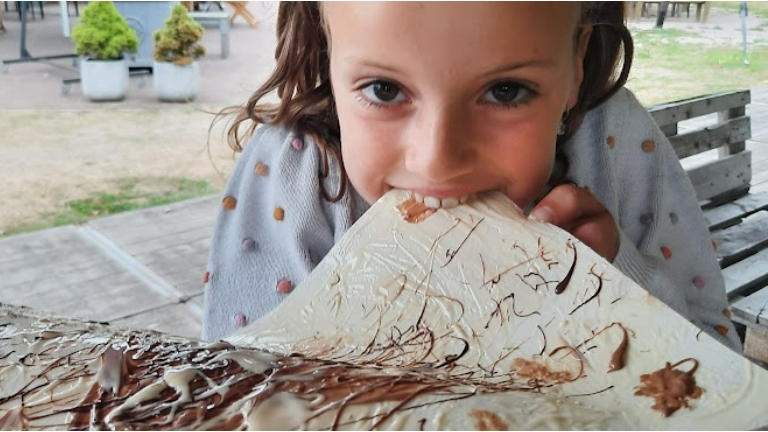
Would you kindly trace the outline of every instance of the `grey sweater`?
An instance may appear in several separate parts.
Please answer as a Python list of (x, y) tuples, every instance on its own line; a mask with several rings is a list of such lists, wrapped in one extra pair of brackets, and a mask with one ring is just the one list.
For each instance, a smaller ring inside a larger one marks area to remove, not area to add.
[[(690, 182), (669, 142), (631, 92), (624, 89), (587, 114), (582, 125), (566, 145), (570, 166), (567, 176), (581, 186), (587, 186), (611, 213), (619, 226), (621, 245), (613, 264), (640, 285), (706, 332), (739, 352), (740, 343), (731, 322), (725, 315), (727, 304), (724, 283), (707, 227)], [(369, 206), (351, 188), (340, 202), (328, 203), (318, 195), (318, 180), (322, 162), (319, 148), (311, 141), (279, 127), (263, 126), (258, 129), (240, 156), (225, 191), (212, 240), (205, 291), (204, 339), (222, 338), (273, 309), (300, 283)], [(335, 191), (338, 186), (338, 166), (331, 163), (331, 174), (325, 181), (327, 190)]]

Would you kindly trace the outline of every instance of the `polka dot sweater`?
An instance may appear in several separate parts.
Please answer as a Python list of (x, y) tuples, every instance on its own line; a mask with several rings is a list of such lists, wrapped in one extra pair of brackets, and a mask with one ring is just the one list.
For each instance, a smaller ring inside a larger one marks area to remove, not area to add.
[[(588, 187), (613, 215), (620, 233), (621, 244), (613, 265), (706, 332), (733, 349), (740, 352), (740, 343), (730, 320), (723, 280), (709, 233), (692, 186), (669, 142), (630, 91), (624, 89), (587, 114), (581, 127), (565, 146), (570, 163), (568, 177), (579, 185)], [(224, 337), (273, 309), (309, 273), (368, 206), (352, 189), (339, 203), (326, 203), (316, 190), (322, 165), (320, 150), (310, 141), (278, 127), (260, 127), (240, 156), (235, 170), (225, 190), (212, 241), (208, 270), (204, 278), (206, 286), (203, 339), (214, 339)], [(325, 186), (335, 192), (338, 182), (338, 167), (333, 165)]]
[[(205, 302), (203, 339), (219, 339), (265, 314), (278, 305), (314, 268), (348, 229), (369, 206), (353, 191), (336, 203), (327, 203), (318, 192), (318, 178), (323, 166), (320, 151), (315, 145), (282, 128), (266, 126), (258, 129), (238, 159), (235, 169), (226, 187), (214, 229), (207, 271), (202, 279), (205, 285)], [(332, 163), (330, 173), (325, 181), (327, 190), (334, 194), (338, 187), (338, 167)]]

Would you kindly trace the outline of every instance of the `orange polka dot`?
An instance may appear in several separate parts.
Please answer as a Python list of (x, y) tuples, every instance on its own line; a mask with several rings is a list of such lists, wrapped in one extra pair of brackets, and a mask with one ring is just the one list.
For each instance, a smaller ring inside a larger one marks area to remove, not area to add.
[(234, 197), (230, 196), (228, 196), (223, 199), (222, 204), (224, 209), (228, 210), (232, 210), (236, 207), (237, 201)]
[(642, 150), (647, 153), (650, 153), (654, 151), (656, 146), (654, 141), (652, 140), (647, 140), (642, 143)]
[(287, 280), (282, 280), (278, 282), (276, 289), (279, 293), (286, 294), (291, 292), (293, 288), (291, 281)]
[(255, 174), (256, 174), (260, 176), (264, 176), (268, 174), (268, 167), (264, 163), (260, 162), (255, 165), (255, 170), (254, 168)]
[(612, 135), (610, 135), (606, 138), (606, 142), (609, 147), (609, 148), (613, 149), (615, 145), (616, 141), (615, 137)]
[(203, 283), (206, 284), (210, 281), (210, 272), (205, 272), (203, 278)]
[(727, 308), (722, 311), (722, 312), (725, 317), (729, 319), (731, 319), (732, 315), (732, 313), (730, 309)]
[(724, 326), (720, 325), (715, 325), (714, 328), (718, 333), (724, 336), (727, 335), (728, 331), (728, 328)]
[(670, 259), (672, 256), (672, 252), (670, 248), (666, 246), (662, 246), (661, 249), (662, 255), (663, 255), (665, 259)]
[(285, 213), (283, 208), (281, 207), (276, 207), (273, 213), (274, 218), (279, 221), (281, 221), (284, 219)]

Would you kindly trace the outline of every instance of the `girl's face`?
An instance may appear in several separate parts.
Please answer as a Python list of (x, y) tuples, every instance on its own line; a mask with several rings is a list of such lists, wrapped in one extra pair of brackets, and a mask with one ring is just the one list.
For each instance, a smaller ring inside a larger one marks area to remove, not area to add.
[(409, 190), (427, 197), (450, 200), (489, 190), (501, 190), (522, 209), (532, 202), (544, 188), (553, 168), (557, 130), (564, 112), (576, 103), (582, 76), (582, 59), (590, 29), (584, 30), (575, 48), (574, 37), (578, 22), (579, 4), (496, 2), (492, 3), (330, 2), (323, 4), (331, 43), (331, 80), (341, 128), (342, 154), (351, 183), (370, 204), (392, 188)]

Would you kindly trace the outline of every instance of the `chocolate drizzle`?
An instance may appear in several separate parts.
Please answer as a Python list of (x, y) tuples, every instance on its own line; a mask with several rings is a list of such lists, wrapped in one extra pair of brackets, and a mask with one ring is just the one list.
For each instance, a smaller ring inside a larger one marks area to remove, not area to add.
[(624, 365), (624, 357), (627, 349), (628, 341), (628, 337), (627, 330), (621, 325), (619, 325), (622, 331), (622, 340), (612, 355), (611, 360), (609, 366), (609, 373), (622, 369)]
[(562, 294), (567, 287), (573, 275), (576, 266), (577, 260), (577, 251), (575, 247), (570, 242), (566, 245), (572, 249), (574, 254), (572, 264), (565, 278), (557, 284), (555, 290), (555, 294)]
[[(692, 358), (688, 358), (671, 365), (668, 361), (663, 368), (649, 374), (643, 374), (640, 378), (641, 384), (634, 394), (638, 396), (645, 396), (653, 398), (655, 402), (652, 408), (660, 412), (664, 417), (668, 417), (681, 408), (690, 408), (688, 399), (698, 399), (704, 391), (696, 385), (694, 374), (698, 367), (698, 361)], [(689, 371), (681, 371), (674, 368), (689, 362), (693, 364)]]
[[(370, 416), (356, 419), (369, 428), (376, 428), (397, 412), (472, 396), (478, 392), (534, 391), (578, 378), (581, 374), (566, 370), (554, 370), (542, 362), (518, 358), (514, 363), (509, 378), (495, 383), (472, 378), (472, 374), (458, 372), (448, 378), (443, 371), (452, 371), (470, 348), (466, 340), (458, 340), (456, 353), (429, 367), (423, 363), (387, 371), (378, 367), (307, 358), (300, 355), (285, 357), (239, 348), (223, 342), (209, 344), (172, 337), (149, 331), (117, 331), (97, 325), (69, 321), (70, 332), (44, 333), (36, 331), (16, 333), (5, 341), (12, 351), (4, 362), (24, 362), (38, 374), (27, 385), (0, 399), (0, 423), (14, 429), (45, 423), (66, 413), (71, 414), (67, 423), (57, 426), (73, 430), (134, 429), (170, 430), (195, 429), (236, 430), (250, 428), (251, 414), (270, 401), (293, 400), (307, 411), (294, 413), (298, 427), (311, 428), (314, 420), (337, 428), (353, 421), (344, 413), (353, 405), (390, 404)], [(400, 332), (401, 347), (413, 342), (420, 333)], [(499, 427), (498, 417), (477, 418), (486, 427)], [(12, 404), (25, 400), (24, 407), (16, 409)], [(84, 388), (78, 391), (63, 391), (80, 385)]]

